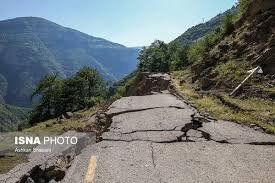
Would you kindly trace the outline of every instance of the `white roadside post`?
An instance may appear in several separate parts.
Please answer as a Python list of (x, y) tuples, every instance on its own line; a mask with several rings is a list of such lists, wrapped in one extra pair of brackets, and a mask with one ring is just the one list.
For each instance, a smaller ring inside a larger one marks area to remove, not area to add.
[(256, 73), (258, 73), (262, 74), (263, 72), (263, 71), (260, 66), (257, 66), (257, 67), (247, 72), (251, 73), (236, 87), (230, 94), (230, 96), (234, 95), (239, 88), (253, 75)]

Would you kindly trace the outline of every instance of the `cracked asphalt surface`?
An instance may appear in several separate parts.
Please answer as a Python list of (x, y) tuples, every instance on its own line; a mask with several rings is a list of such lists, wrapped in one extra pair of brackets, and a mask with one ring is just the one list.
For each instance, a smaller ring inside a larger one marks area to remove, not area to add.
[[(97, 183), (171, 183), (194, 182), (275, 182), (275, 176), (274, 172), (275, 164), (275, 136), (266, 134), (235, 123), (224, 121), (215, 121), (211, 120), (201, 123), (201, 127), (195, 128), (195, 119), (196, 110), (166, 91), (165, 92), (152, 95), (124, 97), (113, 103), (107, 112), (108, 115), (112, 117), (112, 123), (108, 131), (102, 135), (103, 140), (99, 143), (88, 146), (75, 159), (67, 172), (63, 182), (83, 182), (91, 156), (97, 156), (97, 164), (95, 170), (95, 176), (93, 181)], [(184, 130), (186, 131), (186, 136), (183, 136)], [(181, 139), (177, 138), (182, 135)]]

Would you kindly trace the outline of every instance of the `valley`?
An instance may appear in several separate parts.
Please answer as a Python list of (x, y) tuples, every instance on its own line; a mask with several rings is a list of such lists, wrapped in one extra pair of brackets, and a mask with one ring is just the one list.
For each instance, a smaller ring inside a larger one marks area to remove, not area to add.
[[(0, 182), (11, 183), (66, 183), (77, 182), (90, 183), (97, 182), (101, 183), (118, 182), (128, 183), (159, 182), (179, 183), (184, 182), (275, 182), (275, 177), (272, 168), (274, 164), (275, 126), (275, 1), (271, 0), (239, 0), (234, 6), (208, 20), (191, 27), (168, 42), (156, 39), (150, 45), (142, 47), (127, 47), (101, 38), (90, 36), (75, 30), (58, 25), (45, 19), (33, 17), (24, 17), (0, 21), (0, 131), (15, 131), (10, 133), (2, 133), (0, 147)], [(36, 147), (41, 153), (31, 151), (20, 156), (14, 152), (13, 136), (19, 134), (37, 136), (74, 137), (80, 140), (75, 144), (41, 144)], [(186, 11), (191, 7), (182, 7)], [(158, 14), (158, 8), (153, 12)], [(31, 95), (33, 102), (28, 99)]]
[(36, 104), (31, 101), (31, 95), (35, 87), (38, 83), (45, 75), (56, 73), (62, 78), (71, 76), (84, 66), (89, 66), (97, 69), (105, 80), (115, 81), (120, 79), (134, 70), (137, 64), (137, 57), (139, 52), (139, 48), (128, 48), (120, 44), (114, 43), (101, 38), (94, 37), (69, 28), (64, 27), (42, 18), (34, 17), (23, 17), (1, 21), (0, 22), (0, 102), (1, 108), (0, 112), (1, 120), (1, 126), (5, 124), (12, 124), (7, 127), (2, 127), (3, 131), (17, 129), (19, 124), (26, 122), (27, 118), (27, 112), (23, 116), (11, 108), (16, 108), (22, 112), (26, 110), (22, 108), (31, 108)]

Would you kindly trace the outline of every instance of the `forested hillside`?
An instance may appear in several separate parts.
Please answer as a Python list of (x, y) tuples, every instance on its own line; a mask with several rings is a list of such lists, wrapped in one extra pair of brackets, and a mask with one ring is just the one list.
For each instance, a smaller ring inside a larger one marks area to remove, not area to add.
[(230, 13), (235, 14), (236, 12), (236, 8), (235, 6), (230, 9), (220, 14), (219, 14), (208, 21), (207, 22), (196, 25), (186, 30), (183, 34), (176, 38), (173, 42), (179, 43), (180, 45), (185, 46), (203, 37), (204, 35), (213, 31), (222, 25), (223, 18), (226, 14)]
[(47, 20), (41, 18), (29, 17), (24, 17), (1, 21), (0, 24), (0, 84), (2, 85), (0, 94), (7, 104), (22, 106), (30, 106), (30, 94), (39, 80), (48, 73), (53, 73), (58, 72), (60, 76), (71, 76), (80, 68), (84, 66), (90, 66), (97, 69), (103, 76), (106, 80), (114, 80), (119, 79), (130, 72), (135, 69), (137, 62), (136, 58), (139, 50), (125, 47), (125, 46), (99, 38), (88, 35), (72, 29), (63, 27)]
[(29, 109), (18, 107), (13, 106), (6, 104), (0, 102), (0, 132), (7, 131), (16, 130), (21, 127), (20, 126), (28, 123), (28, 114)]

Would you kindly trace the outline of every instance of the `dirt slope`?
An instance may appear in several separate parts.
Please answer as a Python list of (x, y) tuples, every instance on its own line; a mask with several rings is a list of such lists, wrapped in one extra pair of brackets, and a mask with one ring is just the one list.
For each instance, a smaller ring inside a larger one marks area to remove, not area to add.
[(257, 96), (255, 97), (274, 99), (275, 95), (274, 93), (275, 79), (275, 28), (275, 0), (254, 0), (249, 6), (247, 12), (238, 20), (234, 24), (234, 31), (229, 35), (225, 37), (208, 52), (204, 55), (202, 60), (193, 64), (191, 68), (192, 74), (192, 82), (199, 88), (203, 90), (214, 90), (221, 89), (225, 91), (230, 91), (235, 87), (248, 75), (247, 71), (256, 67), (259, 65), (262, 67), (264, 74), (253, 77), (242, 89), (239, 94), (245, 93), (245, 97), (252, 96)]

